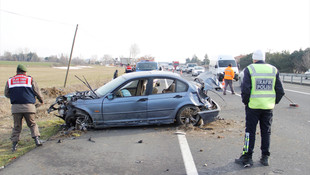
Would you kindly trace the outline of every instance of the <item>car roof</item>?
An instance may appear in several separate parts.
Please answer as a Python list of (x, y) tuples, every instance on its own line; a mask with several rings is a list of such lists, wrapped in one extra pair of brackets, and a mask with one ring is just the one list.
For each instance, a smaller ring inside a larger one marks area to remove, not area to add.
[(143, 71), (139, 72), (133, 72), (121, 75), (126, 79), (139, 78), (146, 77), (167, 77), (181, 79), (183, 80), (183, 78), (178, 74), (166, 71)]

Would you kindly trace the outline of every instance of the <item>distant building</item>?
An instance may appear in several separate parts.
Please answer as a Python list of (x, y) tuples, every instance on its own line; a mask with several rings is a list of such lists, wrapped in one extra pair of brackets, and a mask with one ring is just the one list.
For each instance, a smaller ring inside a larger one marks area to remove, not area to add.
[(131, 58), (120, 58), (120, 64), (125, 65), (130, 64), (131, 65), (135, 64), (134, 60)]

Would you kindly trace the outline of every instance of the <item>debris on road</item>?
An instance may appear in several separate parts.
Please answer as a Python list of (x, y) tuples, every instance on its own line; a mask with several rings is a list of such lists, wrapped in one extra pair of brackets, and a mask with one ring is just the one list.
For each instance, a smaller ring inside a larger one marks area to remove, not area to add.
[(95, 141), (91, 139), (93, 138), (89, 137), (88, 141), (95, 143)]
[(57, 143), (62, 143), (62, 140), (60, 138)]
[(143, 143), (143, 140), (139, 140), (138, 143)]

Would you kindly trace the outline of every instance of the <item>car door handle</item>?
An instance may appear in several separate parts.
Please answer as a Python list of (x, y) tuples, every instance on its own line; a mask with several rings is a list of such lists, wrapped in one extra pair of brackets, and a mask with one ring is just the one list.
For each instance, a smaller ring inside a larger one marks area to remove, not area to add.
[(149, 100), (146, 98), (142, 98), (137, 101), (138, 102), (143, 102)]
[(177, 95), (172, 98), (182, 98), (184, 96), (178, 95)]

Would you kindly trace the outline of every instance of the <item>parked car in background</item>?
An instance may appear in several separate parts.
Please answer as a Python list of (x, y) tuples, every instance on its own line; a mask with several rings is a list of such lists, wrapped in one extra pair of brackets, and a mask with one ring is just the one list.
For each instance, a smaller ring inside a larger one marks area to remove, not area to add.
[(167, 70), (169, 71), (173, 71), (174, 69), (175, 68), (171, 65), (169, 65)]
[(138, 62), (136, 66), (136, 70), (137, 72), (142, 71), (148, 71), (159, 70), (159, 66), (157, 62), (156, 62), (145, 60)]
[(187, 68), (185, 65), (181, 67), (181, 71), (184, 72), (186, 72), (186, 68)]
[(201, 73), (205, 72), (205, 68), (201, 66), (195, 66), (192, 70), (192, 76), (197, 76)]
[(185, 66), (187, 66), (186, 71), (188, 74), (192, 72), (192, 69), (196, 66), (198, 65), (195, 63), (189, 63)]
[(58, 111), (58, 116), (65, 121), (68, 127), (75, 127), (78, 129), (85, 130), (88, 128), (101, 128), (121, 126), (129, 126), (169, 124), (176, 122), (181, 125), (188, 124), (198, 125), (205, 121), (215, 118), (219, 114), (220, 108), (216, 102), (215, 102), (207, 95), (203, 81), (199, 82), (190, 82), (183, 78), (179, 74), (163, 71), (146, 71), (144, 72), (135, 72), (128, 74), (124, 74), (95, 90), (88, 86), (92, 90), (88, 91), (71, 93), (66, 95), (57, 97), (55, 103), (50, 106), (47, 112)]

